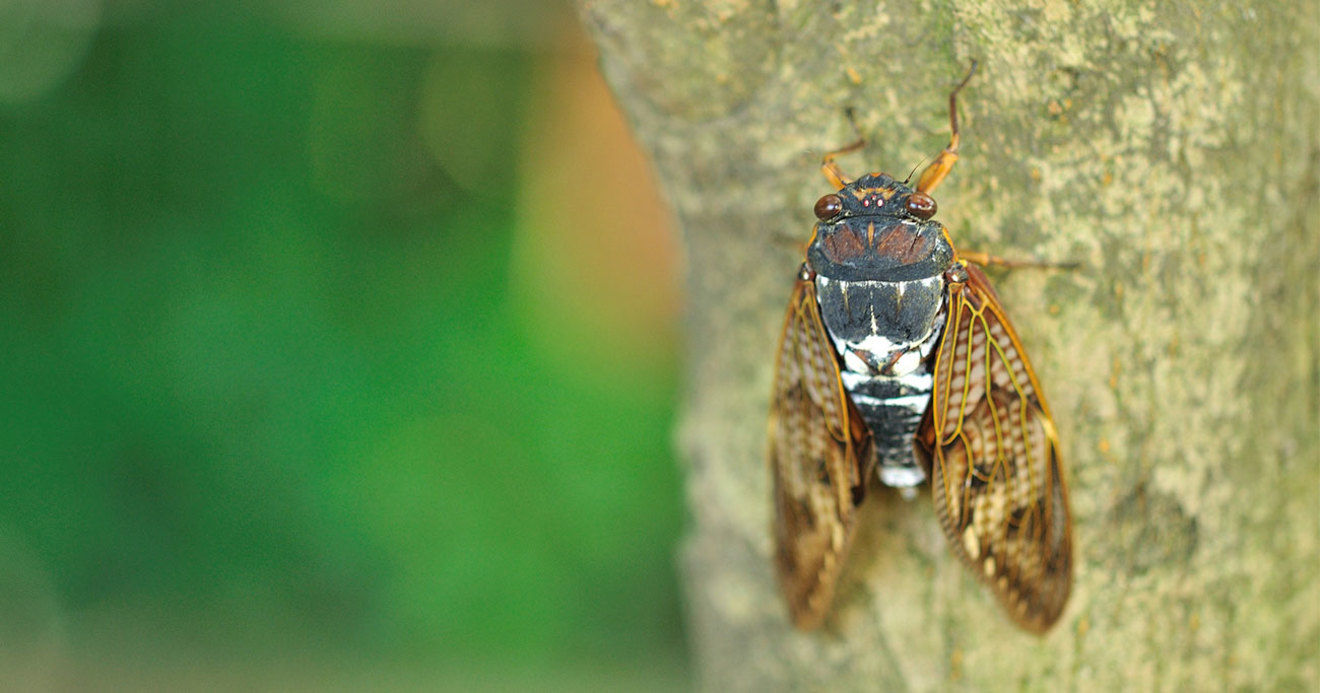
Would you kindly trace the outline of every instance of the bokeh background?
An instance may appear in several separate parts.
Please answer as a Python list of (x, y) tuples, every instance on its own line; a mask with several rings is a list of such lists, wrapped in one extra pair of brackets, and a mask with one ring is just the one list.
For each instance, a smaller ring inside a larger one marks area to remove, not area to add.
[(676, 391), (676, 251), (649, 173), (595, 68), (594, 58), (569, 5), (525, 0), (172, 3), (164, 0), (0, 0), (0, 690), (683, 690), (688, 681), (675, 557), (684, 515), (670, 432)]

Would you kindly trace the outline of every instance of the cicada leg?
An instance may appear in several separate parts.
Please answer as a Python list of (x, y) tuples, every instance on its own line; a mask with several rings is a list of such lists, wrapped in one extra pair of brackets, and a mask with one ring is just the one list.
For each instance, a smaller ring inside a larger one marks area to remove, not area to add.
[(951, 138), (950, 143), (923, 172), (918, 182), (917, 191), (928, 194), (934, 191), (951, 170), (958, 159), (958, 151), (960, 140), (957, 120), (956, 97), (958, 93), (968, 82), (974, 73), (978, 63), (973, 59), (970, 69), (962, 81), (954, 88), (949, 97), (951, 129)]
[(1012, 269), (1023, 268), (1032, 268), (1074, 270), (1079, 268), (1081, 263), (1076, 261), (1064, 262), (1053, 262), (1037, 259), (1020, 260), (1016, 259), (1009, 259), (979, 251), (960, 251), (956, 254), (963, 260), (986, 267), (999, 267)]
[(865, 147), (867, 141), (865, 137), (857, 126), (853, 109), (849, 107), (844, 111), (857, 137), (856, 140), (838, 149), (828, 152), (823, 156), (821, 169), (822, 173), (837, 189), (841, 189), (853, 180), (834, 162), (837, 157), (858, 151)]

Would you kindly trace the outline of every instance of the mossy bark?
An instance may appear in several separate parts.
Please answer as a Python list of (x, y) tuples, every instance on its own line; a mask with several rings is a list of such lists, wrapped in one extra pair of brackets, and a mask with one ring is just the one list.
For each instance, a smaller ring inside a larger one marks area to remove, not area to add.
[[(1317, 263), (1320, 258), (1320, 12), (1311, 0), (1204, 4), (1098, 0), (895, 2), (582, 0), (582, 13), (601, 50), (603, 69), (655, 166), (680, 228), (687, 258), (687, 390), (680, 437), (693, 523), (683, 556), (691, 632), (703, 686), (712, 690), (1315, 690), (1320, 684), (1320, 480)], [(947, 139), (947, 92), (975, 56), (982, 66), (962, 97), (963, 158), (936, 197), (956, 245), (1010, 257), (1082, 261), (1082, 270), (991, 273), (1031, 355), (1057, 418), (1071, 486), (1077, 563), (1073, 598), (1060, 623), (1044, 639), (1018, 631), (947, 548), (927, 498), (908, 503), (887, 492), (870, 497), (831, 619), (822, 631), (803, 635), (790, 627), (771, 572), (765, 418), (777, 333), (818, 197), (830, 190), (816, 169), (822, 152), (853, 138), (843, 110), (852, 105), (870, 145), (840, 162), (850, 171), (883, 170), (901, 176), (939, 151)]]

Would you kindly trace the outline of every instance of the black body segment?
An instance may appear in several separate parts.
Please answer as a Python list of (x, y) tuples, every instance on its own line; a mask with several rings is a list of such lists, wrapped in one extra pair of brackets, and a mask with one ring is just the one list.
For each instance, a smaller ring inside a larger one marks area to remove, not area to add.
[(835, 216), (819, 222), (807, 252), (808, 264), (815, 274), (816, 292), (821, 318), (840, 359), (842, 382), (873, 435), (878, 473), (883, 483), (905, 489), (924, 482), (926, 474), (914, 456), (912, 443), (933, 391), (928, 360), (943, 328), (947, 289), (944, 275), (953, 262), (954, 252), (940, 223), (916, 218), (905, 203), (914, 190), (884, 174), (871, 174), (848, 184), (837, 195), (843, 203)]

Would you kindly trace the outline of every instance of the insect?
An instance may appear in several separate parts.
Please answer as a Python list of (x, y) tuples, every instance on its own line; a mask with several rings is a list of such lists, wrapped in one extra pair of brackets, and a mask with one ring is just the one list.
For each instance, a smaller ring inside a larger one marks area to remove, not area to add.
[(768, 444), (775, 508), (776, 569), (795, 625), (806, 631), (819, 626), (828, 612), (871, 472), (910, 499), (929, 477), (936, 513), (954, 552), (996, 595), (1014, 621), (1025, 629), (1043, 633), (1058, 619), (1070, 592), (1072, 559), (1070, 516), (1056, 430), (1037, 378), (993, 288), (978, 264), (1014, 264), (983, 253), (958, 253), (943, 225), (933, 219), (937, 206), (931, 196), (958, 159), (957, 95), (975, 71), (975, 64), (950, 94), (951, 142), (922, 173), (914, 188), (880, 172), (849, 180), (833, 159), (864, 146), (864, 139), (825, 155), (821, 171), (838, 190), (819, 199), (814, 208), (818, 220), (791, 296), (777, 354), (769, 424)]

